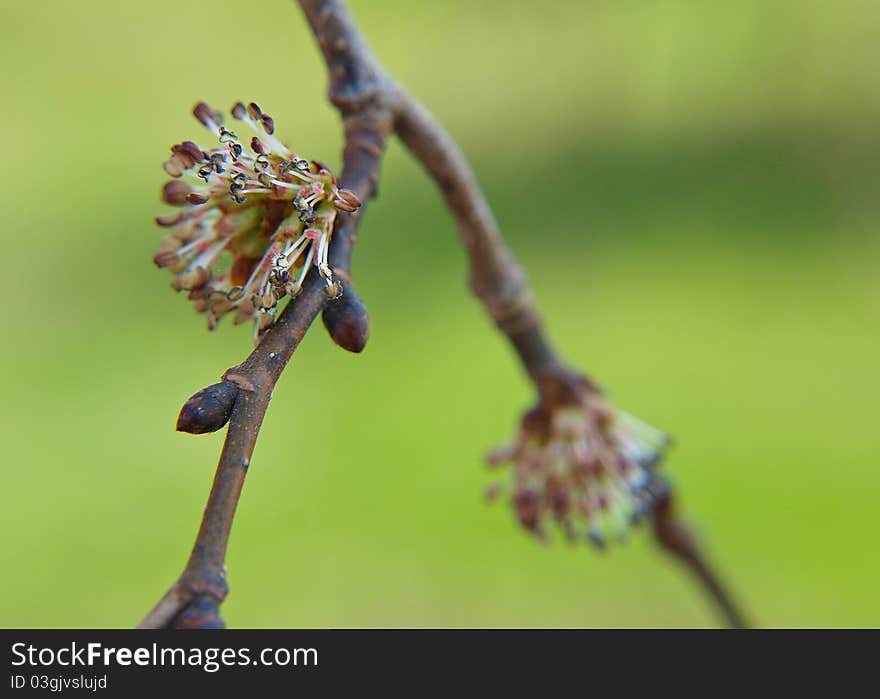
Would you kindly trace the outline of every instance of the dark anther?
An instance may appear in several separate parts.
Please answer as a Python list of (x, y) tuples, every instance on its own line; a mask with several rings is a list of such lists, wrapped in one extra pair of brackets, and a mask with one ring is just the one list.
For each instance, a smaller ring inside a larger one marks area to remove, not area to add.
[(193, 112), (194, 116), (206, 127), (212, 122), (215, 124), (221, 124), (223, 119), (222, 114), (213, 110), (204, 102), (200, 102), (194, 107)]
[(246, 113), (246, 109), (243, 103), (237, 101), (232, 107), (230, 111), (233, 117), (239, 120), (243, 119)]
[(207, 202), (210, 199), (206, 196), (195, 192), (191, 192), (186, 195), (186, 201), (191, 204), (196, 205), (201, 205)]
[(272, 275), (276, 281), (280, 284), (284, 284), (288, 283), (290, 279), (290, 275), (288, 270), (284, 269), (276, 269), (272, 271)]
[(243, 188), (233, 183), (229, 187), (229, 195), (237, 204), (241, 204), (245, 202), (245, 196), (241, 192)]

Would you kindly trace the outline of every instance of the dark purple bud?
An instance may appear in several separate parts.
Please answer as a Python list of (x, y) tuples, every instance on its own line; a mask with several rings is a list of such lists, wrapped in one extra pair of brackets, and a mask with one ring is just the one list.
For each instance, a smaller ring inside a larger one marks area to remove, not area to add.
[(235, 385), (228, 381), (222, 381), (199, 391), (186, 401), (180, 412), (176, 427), (177, 431), (193, 434), (200, 434), (213, 432), (219, 430), (228, 422), (238, 391)]
[(344, 294), (337, 298), (330, 300), (325, 304), (322, 316), (323, 323), (334, 342), (340, 347), (350, 352), (359, 353), (365, 348), (369, 335), (369, 321), (367, 311), (360, 297), (351, 285), (347, 285)]

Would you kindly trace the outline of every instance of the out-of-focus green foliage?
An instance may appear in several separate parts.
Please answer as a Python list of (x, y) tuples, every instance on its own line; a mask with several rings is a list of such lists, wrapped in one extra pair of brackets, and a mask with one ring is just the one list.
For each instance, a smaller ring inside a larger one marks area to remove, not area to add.
[[(715, 558), (759, 624), (800, 626), (879, 625), (878, 437), (880, 82), (879, 6), (869, 2), (648, 0), (429, 2), (361, 0), (351, 6), (386, 66), (429, 105), (468, 151), (511, 243), (528, 267), (551, 332), (570, 359), (607, 385), (618, 404), (677, 436), (667, 468)], [(183, 436), (172, 431), (181, 402), (250, 351), (249, 330), (224, 325), (213, 335), (152, 264), (162, 160), (170, 143), (203, 135), (187, 110), (200, 97), (224, 107), (237, 99), (255, 99), (275, 117), (279, 134), (303, 152), (338, 165), (340, 121), (325, 99), (325, 70), (293, 2), (123, 2), (5, 3), (0, 13), (4, 245), (2, 445), (0, 625), (9, 626), (125, 626), (135, 623), (179, 573), (196, 530), (223, 435)], [(708, 625), (716, 622), (709, 606), (678, 567), (655, 550), (646, 531), (604, 555), (558, 542), (542, 548), (517, 529), (505, 504), (483, 505), (483, 452), (508, 436), (533, 398), (510, 351), (466, 292), (464, 260), (451, 219), (421, 169), (395, 143), (386, 158), (380, 197), (367, 211), (355, 258), (355, 274), (372, 316), (372, 338), (363, 356), (345, 355), (316, 326), (278, 386), (253, 461), (230, 547), (227, 621), (236, 626)]]

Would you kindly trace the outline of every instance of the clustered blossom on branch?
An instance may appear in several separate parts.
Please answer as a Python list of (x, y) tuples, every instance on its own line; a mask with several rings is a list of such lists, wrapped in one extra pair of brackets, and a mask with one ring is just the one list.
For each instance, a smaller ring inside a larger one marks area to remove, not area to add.
[(174, 273), (173, 289), (186, 292), (198, 312), (205, 313), (209, 329), (213, 329), (222, 316), (235, 311), (235, 324), (253, 319), (255, 343), (273, 322), (280, 301), (287, 296), (296, 298), (312, 265), (325, 281), (325, 291), (332, 299), (342, 294), (342, 287), (328, 264), (328, 251), (339, 211), (352, 213), (362, 204), (352, 191), (340, 188), (334, 174), (322, 163), (301, 158), (274, 136), (274, 120), (254, 103), (236, 103), (230, 110), (232, 118), (256, 133), (245, 145), (236, 133), (224, 126), (223, 114), (200, 102), (192, 111), (198, 120), (216, 136), (220, 144), (207, 150), (189, 140), (173, 146), (163, 169), (173, 178), (163, 186), (162, 200), (182, 210), (156, 218), (158, 225), (169, 228), (153, 261)]
[[(513, 487), (511, 504), (521, 525), (540, 538), (545, 538), (547, 521), (556, 521), (570, 540), (587, 540), (602, 549), (611, 538), (624, 538), (629, 529), (653, 510), (655, 478), (653, 472), (670, 440), (667, 435), (636, 418), (609, 405), (591, 384), (580, 379), (577, 392), (571, 399), (552, 406), (544, 402), (524, 415), (517, 438), (488, 455), (490, 467), (511, 463)], [(487, 489), (487, 498), (495, 498), (506, 488), (502, 482), (496, 482)]]

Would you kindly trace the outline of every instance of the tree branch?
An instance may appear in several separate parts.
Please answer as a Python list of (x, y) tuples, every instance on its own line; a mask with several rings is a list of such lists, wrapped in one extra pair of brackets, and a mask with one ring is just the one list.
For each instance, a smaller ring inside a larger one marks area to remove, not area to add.
[(677, 514), (673, 492), (667, 483), (659, 483), (660, 491), (655, 505), (654, 520), (654, 532), (659, 543), (691, 572), (717, 606), (719, 611), (730, 628), (741, 629), (749, 628), (749, 624), (716, 574), (697, 545), (694, 535)]
[(461, 239), (468, 253), (471, 267), (470, 286), (502, 331), (509, 337), (527, 370), (532, 374), (559, 371), (563, 365), (544, 334), (534, 300), (524, 272), (505, 243), (490, 207), (465, 156), (450, 136), (423, 105), (408, 95), (402, 95), (395, 125), (397, 134), (434, 179), (456, 219)]
[[(194, 625), (201, 627), (222, 625), (217, 610), (228, 592), (224, 563), (229, 536), (235, 512), (254, 448), (273, 388), (290, 358), (326, 300), (321, 279), (313, 272), (307, 279), (302, 292), (294, 304), (289, 304), (252, 353), (241, 365), (227, 370), (222, 379), (234, 387), (235, 394), (226, 437), (202, 522), (191, 556), (180, 578), (141, 623), (138, 628), (190, 627)], [(200, 611), (195, 620), (185, 613), (194, 602), (198, 607), (207, 608), (207, 619)]]
[[(234, 387), (228, 431), (200, 529), (190, 558), (181, 576), (140, 624), (138, 628), (200, 628), (223, 626), (218, 609), (228, 592), (224, 563), (228, 541), (237, 505), (256, 441), (274, 386), (309, 327), (322, 309), (340, 301), (327, 301), (322, 281), (313, 270), (307, 278), (301, 294), (288, 305), (248, 358), (241, 364), (228, 370), (223, 377), (226, 387)], [(340, 32), (352, 32), (353, 28), (342, 23), (343, 15), (322, 13), (321, 3), (303, 3), (303, 9), (313, 28), (331, 69), (331, 98), (342, 112), (345, 130), (345, 144), (340, 185), (355, 192), (365, 204), (356, 214), (339, 213), (340, 220), (333, 235), (329, 260), (335, 274), (344, 282), (343, 299), (349, 309), (360, 302), (351, 282), (351, 256), (359, 224), (368, 199), (374, 194), (382, 155), (393, 123), (392, 111), (369, 63), (365, 47), (359, 41), (339, 42)]]
[[(525, 274), (504, 242), (489, 205), (463, 152), (423, 105), (399, 87), (375, 59), (342, 0), (298, 0), (318, 43), (330, 75), (329, 99), (341, 112), (345, 135), (341, 186), (353, 190), (364, 202), (376, 192), (381, 158), (390, 132), (395, 131), (436, 182), (454, 216), (470, 261), (470, 286), (514, 348), (546, 405), (561, 404), (590, 384), (564, 364), (546, 336)], [(351, 281), (351, 256), (363, 208), (356, 214), (342, 216), (331, 242), (330, 265), (346, 287), (341, 301), (327, 301), (318, 275), (310, 274), (301, 295), (288, 306), (245, 362), (225, 372), (223, 382), (198, 393), (184, 406), (181, 422), (216, 406), (222, 417), (210, 424), (216, 430), (225, 420), (224, 406), (230, 403), (228, 432), (196, 544), (182, 576), (141, 623), (142, 628), (185, 628), (222, 626), (218, 608), (227, 594), (224, 560), (232, 522), (254, 446), (274, 386), (311, 323), (323, 308), (325, 324), (339, 345), (359, 352), (366, 340), (366, 313)], [(655, 531), (662, 544), (695, 571), (735, 627), (744, 622), (673, 514), (669, 499), (661, 500), (655, 515)]]

